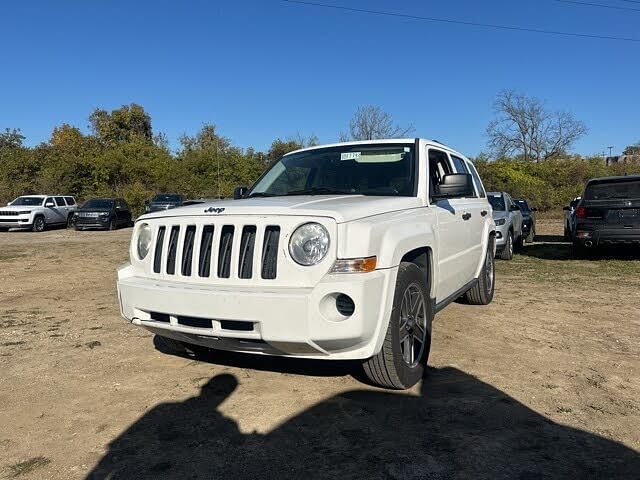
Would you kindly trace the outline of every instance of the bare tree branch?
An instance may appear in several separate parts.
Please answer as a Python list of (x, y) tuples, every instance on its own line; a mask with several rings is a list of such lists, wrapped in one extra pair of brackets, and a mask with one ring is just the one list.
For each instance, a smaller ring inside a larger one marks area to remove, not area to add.
[(368, 105), (368, 106), (359, 106), (349, 122), (349, 133), (340, 133), (340, 141), (357, 140), (368, 140), (390, 138), (401, 138), (411, 134), (414, 130), (413, 123), (403, 127), (394, 123), (393, 118), (390, 114), (384, 111), (378, 106)]

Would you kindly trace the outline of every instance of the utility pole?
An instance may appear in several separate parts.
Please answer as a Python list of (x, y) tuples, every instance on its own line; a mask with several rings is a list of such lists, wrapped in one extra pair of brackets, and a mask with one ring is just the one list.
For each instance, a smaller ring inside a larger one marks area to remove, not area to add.
[(613, 146), (610, 146), (608, 147), (609, 151), (609, 158), (613, 157), (612, 156), (612, 152)]

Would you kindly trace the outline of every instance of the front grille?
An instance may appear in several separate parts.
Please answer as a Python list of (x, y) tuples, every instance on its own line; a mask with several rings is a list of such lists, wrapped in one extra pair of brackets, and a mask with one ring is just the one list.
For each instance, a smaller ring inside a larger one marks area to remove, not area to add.
[(17, 216), (23, 213), (19, 211), (0, 211), (0, 216)]
[(250, 279), (258, 276), (264, 279), (275, 279), (277, 275), (278, 252), (280, 233), (280, 227), (271, 225), (260, 227), (253, 225), (204, 225), (200, 227), (193, 225), (170, 225), (158, 227), (153, 252), (153, 272), (157, 274), (175, 275), (179, 273), (182, 277), (191, 277), (227, 279), (233, 277), (241, 279)]

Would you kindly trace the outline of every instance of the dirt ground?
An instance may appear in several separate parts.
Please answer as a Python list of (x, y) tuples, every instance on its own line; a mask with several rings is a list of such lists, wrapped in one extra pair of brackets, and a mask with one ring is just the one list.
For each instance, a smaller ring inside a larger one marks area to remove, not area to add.
[(0, 233), (0, 477), (7, 478), (359, 478), (640, 478), (640, 255), (573, 260), (568, 244), (560, 243), (561, 223), (548, 220), (539, 224), (540, 241), (528, 246), (510, 262), (498, 261), (496, 296), (488, 308), (453, 303), (436, 317), (429, 369), (422, 383), (409, 392), (388, 392), (364, 384), (355, 365), (215, 353), (203, 361), (166, 354), (156, 347), (152, 335), (120, 320), (115, 295), (115, 267), (127, 260), (130, 229), (113, 232)]

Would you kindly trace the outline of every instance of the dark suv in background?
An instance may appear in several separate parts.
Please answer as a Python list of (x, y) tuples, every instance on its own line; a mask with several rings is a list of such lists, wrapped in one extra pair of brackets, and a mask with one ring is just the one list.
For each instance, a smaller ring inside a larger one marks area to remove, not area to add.
[(178, 194), (168, 193), (161, 193), (163, 194), (158, 194), (145, 204), (145, 213), (165, 210), (182, 206), (185, 200), (183, 196)]
[(633, 245), (640, 248), (640, 175), (630, 175), (628, 176), (596, 178), (589, 181), (586, 186), (585, 191), (575, 211), (575, 226), (573, 234), (573, 246), (579, 254), (602, 245)]
[(522, 213), (523, 220), (522, 221), (522, 233), (524, 240), (531, 243), (534, 241), (536, 233), (536, 216), (537, 208), (530, 207), (529, 203), (524, 199), (513, 199), (514, 203), (519, 207)]
[(94, 198), (86, 201), (76, 212), (73, 219), (73, 223), (76, 230), (88, 228), (94, 228), (114, 230), (119, 227), (124, 227), (132, 225), (132, 215), (128, 204), (121, 198)]

